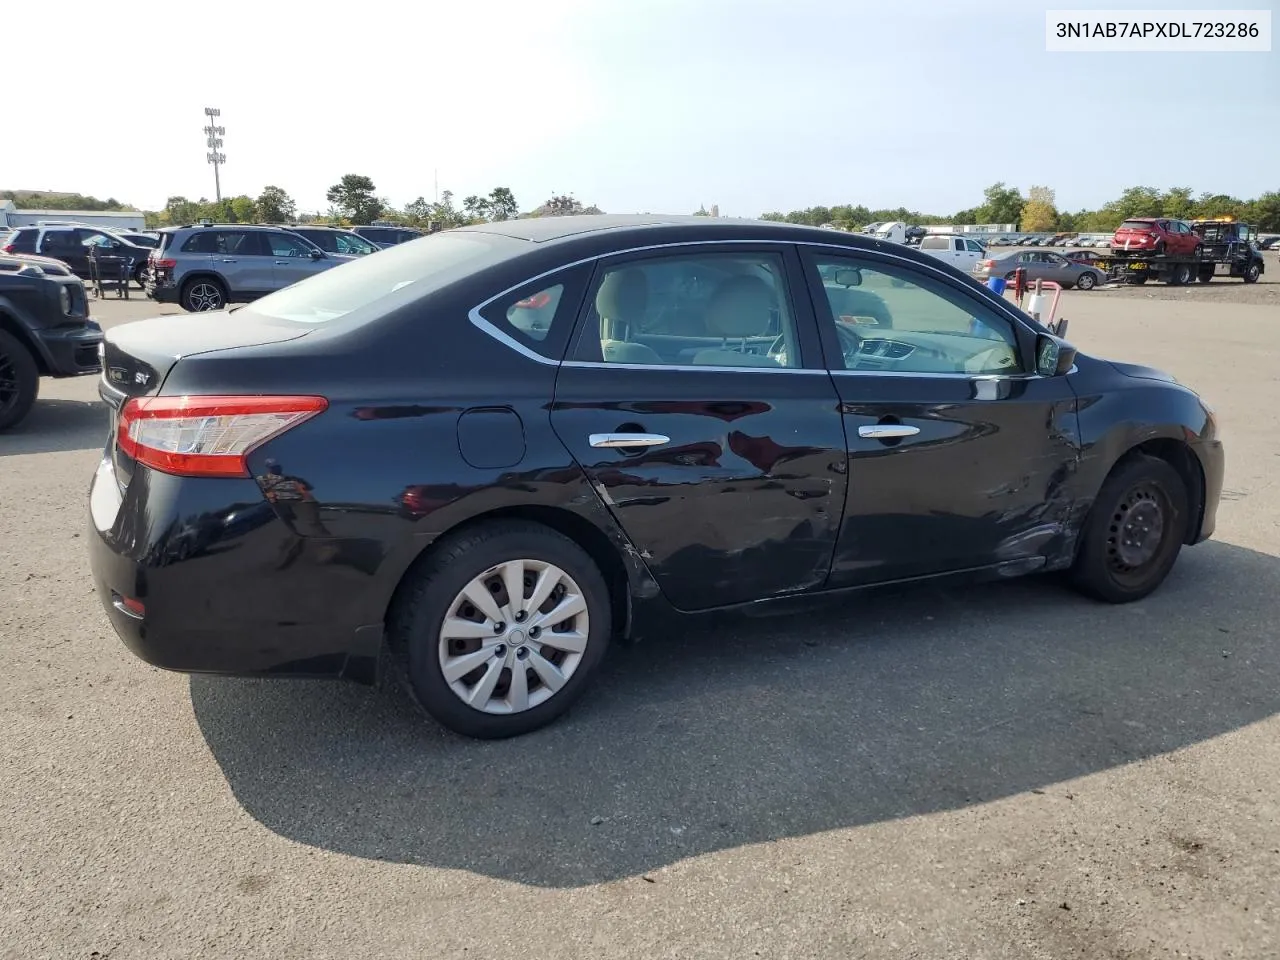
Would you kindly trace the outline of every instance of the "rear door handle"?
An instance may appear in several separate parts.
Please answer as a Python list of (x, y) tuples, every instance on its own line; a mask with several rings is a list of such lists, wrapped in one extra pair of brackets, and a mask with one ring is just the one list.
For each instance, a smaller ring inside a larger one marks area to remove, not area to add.
[(639, 433), (601, 433), (589, 435), (590, 446), (597, 448), (633, 448), (657, 446), (669, 443), (671, 438), (659, 434)]
[(916, 435), (920, 432), (918, 427), (900, 424), (877, 424), (861, 426), (857, 429), (860, 437), (874, 439), (887, 439), (907, 437)]
[(234, 263), (239, 262), (235, 259), (229, 258), (223, 258), (221, 262), (228, 263)]

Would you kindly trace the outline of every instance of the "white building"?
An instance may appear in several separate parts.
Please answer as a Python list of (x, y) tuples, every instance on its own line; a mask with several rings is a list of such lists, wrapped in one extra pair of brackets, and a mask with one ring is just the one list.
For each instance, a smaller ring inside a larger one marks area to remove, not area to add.
[(43, 221), (73, 222), (107, 228), (134, 230), (145, 230), (145, 218), (143, 212), (110, 210), (98, 211), (58, 210), (18, 210), (10, 200), (0, 201), (0, 227), (14, 227), (35, 225)]
[(1013, 233), (1017, 231), (1017, 224), (977, 224), (975, 225), (926, 225), (925, 229), (930, 234), (948, 234), (952, 233), (973, 234), (1000, 234)]

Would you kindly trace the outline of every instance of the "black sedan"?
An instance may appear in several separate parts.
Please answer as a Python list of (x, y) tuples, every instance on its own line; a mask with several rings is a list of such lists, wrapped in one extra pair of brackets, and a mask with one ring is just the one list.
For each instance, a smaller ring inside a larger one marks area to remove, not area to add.
[(399, 671), (434, 718), (462, 734), (492, 738), (531, 731), (561, 714), (592, 680), (612, 639), (640, 634), (677, 616), (838, 596), (886, 584), (1059, 571), (1087, 595), (1116, 604), (1145, 597), (1164, 580), (1182, 548), (1212, 535), (1224, 462), (1213, 414), (1192, 391), (1155, 369), (1088, 357), (949, 264), (865, 237), (798, 226), (694, 217), (567, 217), (508, 221), (451, 230), (347, 264), (226, 312), (132, 322), (107, 333), (101, 394), (114, 408), (113, 435), (90, 488), (91, 561), (98, 592), (116, 631), (148, 663), (194, 673), (333, 675), (369, 682)]

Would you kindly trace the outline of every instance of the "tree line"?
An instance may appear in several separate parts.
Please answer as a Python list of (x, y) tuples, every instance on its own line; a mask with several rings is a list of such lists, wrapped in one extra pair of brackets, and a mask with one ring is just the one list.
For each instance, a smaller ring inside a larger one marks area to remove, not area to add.
[(420, 197), (399, 208), (378, 195), (373, 179), (365, 175), (347, 174), (327, 190), (326, 197), (330, 207), (323, 213), (300, 212), (296, 202), (284, 188), (267, 185), (259, 196), (239, 195), (216, 200), (203, 199), (193, 200), (183, 196), (171, 196), (160, 211), (144, 211), (148, 228), (199, 222), (206, 219), (218, 222), (247, 223), (280, 223), (303, 222), (341, 226), (366, 225), (374, 222), (399, 224), (425, 229), (447, 229), (473, 223), (531, 217), (602, 213), (598, 207), (586, 205), (571, 195), (554, 195), (533, 210), (522, 213), (511, 189), (504, 186), (495, 187), (486, 195), (470, 195), (458, 202), (452, 191), (444, 190), (436, 201)]
[(1019, 189), (999, 181), (985, 189), (983, 204), (945, 216), (900, 208), (872, 210), (862, 205), (817, 206), (785, 213), (767, 211), (760, 219), (819, 226), (825, 224), (856, 230), (872, 222), (897, 220), (913, 224), (948, 224), (1013, 223), (1020, 232), (1074, 231), (1104, 233), (1113, 231), (1121, 221), (1133, 217), (1167, 217), (1186, 220), (1228, 216), (1256, 225), (1263, 232), (1280, 232), (1280, 191), (1271, 191), (1251, 200), (1206, 192), (1196, 196), (1190, 187), (1173, 187), (1165, 190), (1146, 186), (1129, 187), (1116, 199), (1095, 210), (1059, 211), (1052, 188), (1032, 185), (1025, 197)]
[[(1073, 231), (1102, 233), (1111, 231), (1129, 217), (1165, 217), (1192, 219), (1231, 215), (1266, 232), (1280, 232), (1280, 192), (1271, 191), (1251, 200), (1206, 192), (1196, 196), (1190, 187), (1157, 188), (1135, 185), (1097, 210), (1059, 211), (1052, 188), (1032, 185), (1025, 194), (1001, 181), (985, 188), (981, 205), (945, 215), (900, 208), (871, 209), (862, 205), (815, 206), (787, 213), (767, 211), (760, 219), (815, 225), (829, 224), (855, 230), (873, 222), (898, 220), (914, 224), (1014, 223), (1023, 232)], [(497, 186), (486, 195), (471, 195), (459, 201), (447, 189), (434, 201), (419, 197), (399, 209), (377, 194), (374, 182), (367, 175), (346, 174), (326, 192), (329, 208), (323, 213), (300, 213), (293, 198), (280, 186), (266, 186), (257, 198), (244, 194), (217, 200), (170, 197), (161, 211), (143, 211), (148, 228), (208, 220), (226, 223), (313, 222), (340, 225), (366, 225), (376, 220), (417, 227), (446, 229), (471, 223), (528, 217), (602, 213), (598, 206), (586, 205), (571, 195), (557, 195), (523, 214), (510, 188)], [(18, 209), (101, 210), (136, 210), (111, 198), (104, 200), (75, 193), (51, 193), (32, 191), (0, 191), (0, 198), (12, 200)]]

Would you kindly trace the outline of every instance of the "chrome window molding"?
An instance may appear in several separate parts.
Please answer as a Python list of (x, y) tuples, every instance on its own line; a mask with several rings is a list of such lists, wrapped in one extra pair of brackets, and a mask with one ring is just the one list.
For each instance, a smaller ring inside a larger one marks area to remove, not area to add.
[[(876, 375), (965, 377), (972, 378), (974, 374), (913, 374), (905, 372), (830, 370), (823, 368), (791, 368), (721, 367), (690, 365), (660, 365), (620, 364), (590, 361), (554, 360), (521, 343), (486, 319), (481, 312), (493, 303), (530, 284), (573, 268), (604, 259), (644, 252), (691, 247), (711, 247), (719, 245), (795, 247), (799, 249), (812, 248), (840, 251), (849, 258), (869, 255), (885, 257), (934, 275), (949, 283), (955, 280), (931, 264), (922, 264), (890, 251), (878, 250), (869, 251), (845, 245), (803, 240), (741, 239), (720, 239), (716, 240), (694, 240), (645, 245), (600, 253), (557, 266), (512, 285), (469, 309), (468, 317), (473, 326), (523, 356), (541, 364), (586, 368), (698, 371), (717, 371), (779, 373), (815, 373)], [(1005, 303), (986, 305), (1001, 308), (1009, 321), (1033, 334), (1038, 334)], [(1038, 374), (1022, 374), (1033, 378)]]

